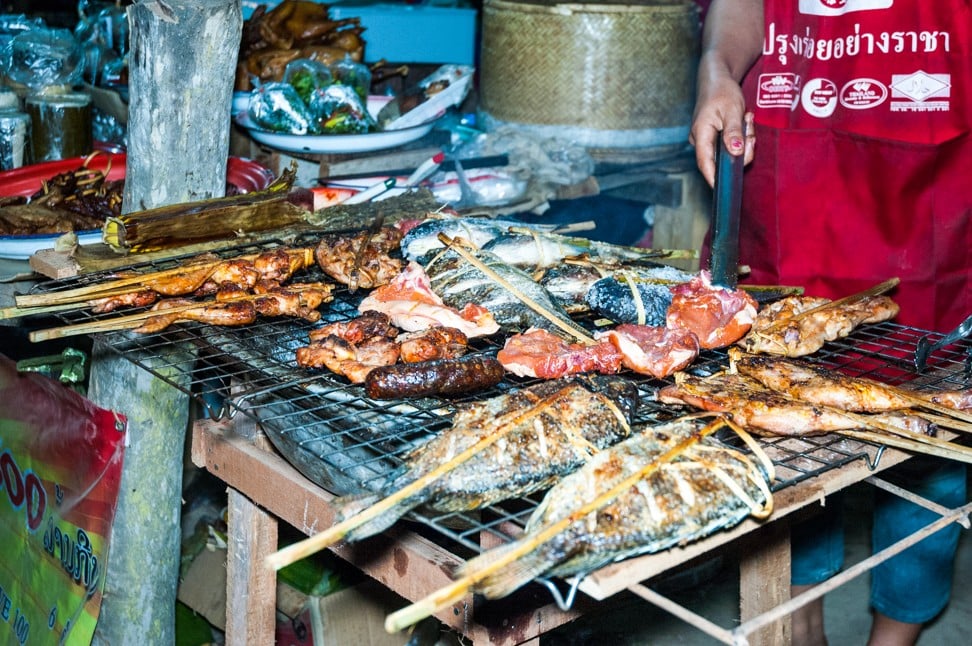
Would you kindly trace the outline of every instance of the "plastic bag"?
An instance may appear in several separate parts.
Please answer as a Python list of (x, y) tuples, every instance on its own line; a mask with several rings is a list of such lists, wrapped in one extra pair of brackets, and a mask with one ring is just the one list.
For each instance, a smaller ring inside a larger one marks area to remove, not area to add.
[(14, 37), (10, 44), (11, 58), (8, 74), (12, 80), (34, 89), (46, 86), (75, 85), (80, 84), (84, 65), (84, 54), (80, 44), (67, 29), (57, 29), (39, 28), (26, 31)]
[(252, 91), (249, 102), (248, 113), (253, 122), (260, 127), (270, 131), (296, 135), (315, 134), (316, 130), (313, 117), (293, 86), (288, 83), (275, 82), (263, 85)]
[(331, 65), (331, 70), (336, 82), (352, 87), (362, 102), (366, 101), (370, 91), (371, 79), (371, 72), (367, 66), (352, 59), (348, 53), (343, 59)]
[(352, 87), (338, 83), (313, 92), (308, 108), (317, 126), (317, 133), (322, 134), (362, 134), (370, 132), (376, 129), (377, 125), (359, 96)]
[(330, 69), (324, 64), (316, 60), (303, 58), (294, 60), (286, 65), (283, 76), (283, 81), (293, 86), (297, 93), (305, 103), (309, 104), (312, 95), (315, 90), (325, 88), (333, 83), (333, 77)]

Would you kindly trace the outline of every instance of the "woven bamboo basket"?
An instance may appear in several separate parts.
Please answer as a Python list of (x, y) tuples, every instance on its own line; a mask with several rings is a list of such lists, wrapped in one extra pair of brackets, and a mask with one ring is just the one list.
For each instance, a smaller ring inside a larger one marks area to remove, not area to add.
[(493, 125), (513, 124), (543, 134), (566, 136), (591, 150), (686, 144), (692, 114), (700, 35), (698, 9), (694, 2), (681, 0), (644, 0), (628, 4), (591, 3), (583, 4), (558, 3), (553, 0), (483, 0), (480, 105), (485, 120)]

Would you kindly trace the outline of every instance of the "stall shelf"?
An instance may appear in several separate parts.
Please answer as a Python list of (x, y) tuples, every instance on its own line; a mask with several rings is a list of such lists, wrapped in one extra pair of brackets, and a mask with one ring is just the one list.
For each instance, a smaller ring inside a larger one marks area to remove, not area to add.
[[(370, 481), (398, 466), (407, 449), (448, 425), (452, 405), (496, 393), (490, 392), (455, 400), (373, 401), (340, 377), (298, 368), (293, 350), (307, 343), (311, 322), (289, 319), (264, 319), (241, 328), (219, 328), (193, 323), (178, 324), (152, 334), (113, 332), (98, 336), (104, 346), (195, 397), (210, 415), (193, 426), (192, 460), (225, 482), (230, 490), (227, 602), (227, 644), (272, 643), (275, 576), (264, 557), (277, 549), (277, 525), (282, 521), (308, 535), (334, 524), (334, 496), (367, 487)], [(806, 603), (814, 592), (789, 602), (789, 520), (838, 491), (866, 479), (883, 486), (874, 474), (908, 458), (908, 454), (835, 435), (760, 440), (776, 467), (775, 511), (767, 522), (748, 521), (692, 544), (614, 564), (573, 581), (537, 581), (504, 600), (487, 602), (470, 596), (435, 616), (474, 643), (505, 644), (536, 643), (540, 635), (571, 620), (626, 589), (677, 614), (725, 643), (784, 644), (788, 635), (787, 617), (796, 603)], [(525, 498), (471, 513), (445, 515), (417, 510), (387, 533), (354, 544), (334, 546), (333, 551), (410, 602), (448, 585), (453, 568), (479, 552), (516, 537), (540, 498)], [(913, 351), (923, 331), (890, 323), (864, 326), (846, 339), (830, 343), (813, 357), (822, 364), (845, 373), (928, 390), (967, 388), (966, 342), (938, 351), (922, 374), (914, 370)], [(721, 629), (664, 599), (650, 588), (654, 577), (730, 547), (741, 547), (741, 625)], [(662, 382), (629, 375), (641, 394), (635, 424), (665, 421), (681, 414), (652, 397)], [(191, 359), (157, 372), (144, 358), (160, 355), (178, 343), (196, 347)], [(356, 296), (338, 288), (334, 301), (323, 309), (326, 318), (339, 321), (356, 315)], [(896, 550), (951, 522), (966, 522), (969, 506), (947, 511), (925, 503), (943, 516), (935, 525), (905, 540)], [(708, 351), (694, 364), (693, 371), (712, 372), (726, 366), (725, 352)], [(41, 285), (37, 291), (55, 292), (99, 279), (89, 275)], [(87, 324), (105, 316), (81, 310), (59, 314), (66, 325)], [(263, 242), (257, 247), (221, 251), (228, 255), (250, 253), (284, 243)], [(186, 261), (177, 258), (134, 269), (161, 269)], [(485, 341), (473, 347), (475, 352), (492, 353), (498, 349), (496, 342)], [(531, 382), (507, 380), (499, 389), (526, 385)], [(321, 278), (313, 269), (298, 280), (314, 281)], [(869, 558), (864, 568), (851, 568), (856, 576), (878, 562)], [(189, 387), (172, 373), (188, 376)], [(567, 592), (574, 583), (581, 594)]]

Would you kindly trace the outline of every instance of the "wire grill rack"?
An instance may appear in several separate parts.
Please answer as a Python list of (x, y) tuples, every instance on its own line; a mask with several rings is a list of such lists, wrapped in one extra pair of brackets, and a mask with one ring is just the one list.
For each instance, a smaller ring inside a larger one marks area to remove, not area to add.
[[(316, 325), (299, 319), (263, 319), (241, 328), (220, 328), (194, 323), (180, 323), (155, 334), (139, 335), (125, 331), (99, 335), (106, 347), (191, 395), (215, 418), (244, 414), (257, 421), (280, 453), (312, 482), (337, 495), (376, 490), (409, 450), (449, 427), (455, 406), (533, 384), (536, 380), (510, 377), (488, 391), (454, 399), (373, 400), (366, 397), (362, 388), (324, 370), (307, 370), (296, 365), (295, 349), (308, 343), (308, 332), (319, 324), (356, 317), (359, 296), (337, 288), (333, 302), (323, 307), (324, 319)], [(925, 331), (889, 323), (861, 327), (849, 337), (826, 345), (812, 359), (847, 374), (928, 390), (955, 389), (969, 386), (968, 358), (971, 346), (965, 340), (935, 353), (924, 372), (918, 375), (913, 364), (914, 348)], [(407, 516), (417, 528), (461, 554), (480, 553), (482, 544), (513, 539), (541, 500), (539, 494), (471, 512), (441, 513), (422, 509)], [(835, 435), (810, 437), (759, 439), (776, 466), (777, 478), (772, 487), (777, 491), (856, 460), (878, 461), (881, 454), (873, 445)], [(641, 397), (634, 424), (647, 425), (672, 420), (686, 411), (654, 401), (655, 390), (669, 382), (624, 372), (637, 386)], [(689, 370), (708, 375), (728, 365), (724, 351), (704, 351)], [(80, 278), (39, 284), (35, 291), (53, 292), (105, 280), (105, 275), (88, 275)], [(57, 314), (67, 326), (104, 318), (85, 309)], [(180, 258), (133, 266), (132, 270), (156, 271), (177, 265), (185, 259)], [(285, 243), (281, 241), (231, 249), (225, 255), (256, 253)], [(503, 340), (476, 340), (472, 351), (495, 354)], [(294, 282), (322, 280), (316, 269), (294, 278)], [(195, 353), (174, 352), (173, 346), (194, 348)], [(493, 534), (497, 540), (484, 541), (483, 533)], [(593, 321), (579, 321), (591, 328)]]

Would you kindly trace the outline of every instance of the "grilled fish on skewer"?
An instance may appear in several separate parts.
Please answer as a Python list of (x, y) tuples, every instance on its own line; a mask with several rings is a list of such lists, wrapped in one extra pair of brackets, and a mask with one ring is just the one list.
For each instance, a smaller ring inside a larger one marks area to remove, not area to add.
[(406, 488), (473, 447), (484, 445), (479, 450), (366, 524), (350, 529), (345, 536), (354, 541), (383, 531), (411, 509), (425, 503), (443, 512), (474, 509), (513, 497), (523, 496), (543, 488), (585, 462), (593, 454), (627, 436), (631, 417), (637, 405), (637, 391), (634, 385), (618, 378), (593, 377), (546, 382), (463, 407), (456, 414), (451, 428), (416, 449), (377, 494), (344, 498), (337, 501), (343, 519), (351, 518), (381, 498)]
[(884, 322), (897, 315), (900, 307), (886, 296), (868, 296), (843, 303), (835, 302), (831, 308), (829, 299), (792, 296), (779, 300), (760, 310), (750, 331), (738, 344), (749, 353), (763, 353), (793, 357), (811, 354), (822, 347), (826, 342), (847, 336), (860, 324)]
[(458, 568), (456, 582), (387, 617), (384, 628), (394, 633), (456, 602), (473, 591), (491, 598), (504, 597), (541, 574), (563, 576), (586, 572), (624, 558), (663, 549), (704, 536), (737, 523), (750, 514), (762, 519), (772, 513), (772, 499), (767, 480), (772, 478), (772, 463), (759, 452), (764, 471), (743, 453), (712, 442), (706, 436), (725, 425), (721, 419), (700, 428), (690, 418), (647, 429), (601, 453), (553, 487), (529, 519), (524, 537), (486, 552)]
[[(739, 523), (751, 514), (764, 519), (773, 510), (767, 475), (745, 454), (707, 438), (690, 447), (645, 479), (640, 478), (611, 497), (610, 492), (687, 438), (699, 433), (699, 425), (692, 421), (681, 420), (658, 427), (649, 428), (603, 452), (553, 487), (528, 521), (524, 538), (510, 545), (521, 543), (558, 521), (571, 518), (571, 525), (512, 566), (476, 582), (474, 589), (489, 598), (500, 598), (540, 575), (564, 577), (584, 572), (636, 555), (652, 553), (695, 540)], [(465, 563), (457, 572), (458, 576), (469, 575), (512, 547), (503, 546)], [(577, 511), (608, 493), (608, 499), (593, 512), (576, 518)]]
[(591, 287), (584, 298), (592, 311), (617, 323), (632, 323), (657, 326), (664, 325), (668, 309), (672, 301), (671, 285), (690, 281), (693, 275), (671, 267), (660, 267), (649, 269), (623, 269), (597, 281)]
[[(461, 238), (478, 248), (499, 236), (509, 231), (511, 227), (528, 227), (524, 223), (512, 220), (481, 218), (430, 218), (412, 228), (403, 236), (400, 246), (403, 255), (407, 260), (422, 261), (430, 251), (443, 249), (444, 245), (438, 235), (444, 234), (451, 238)], [(555, 227), (539, 225), (538, 229), (551, 229)]]

